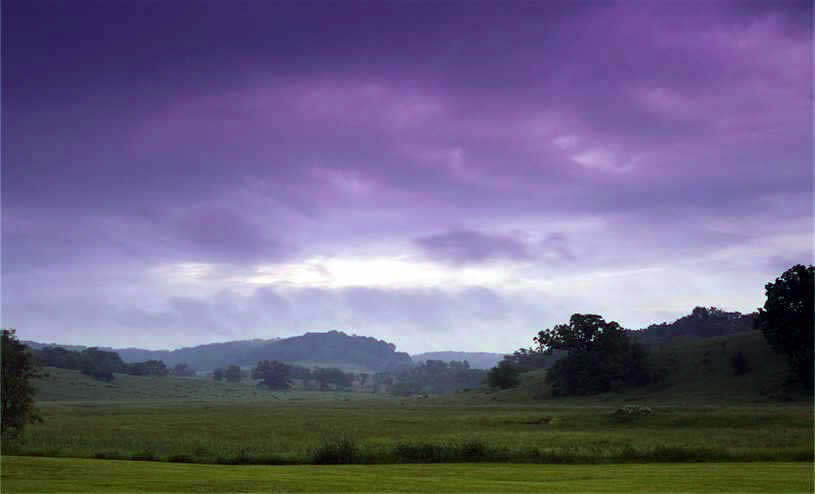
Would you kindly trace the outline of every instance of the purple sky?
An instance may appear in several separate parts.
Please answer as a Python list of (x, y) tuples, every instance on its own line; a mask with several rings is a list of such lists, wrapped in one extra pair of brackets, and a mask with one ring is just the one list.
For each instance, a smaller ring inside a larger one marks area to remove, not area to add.
[(632, 329), (678, 317), (702, 304), (749, 312), (764, 304), (763, 286), (793, 264), (813, 262), (812, 6), (810, 1), (440, 1), (326, 2), (87, 0), (5, 0), (2, 24), (2, 326), (17, 328), (22, 338), (65, 343), (159, 348), (335, 329), (387, 339), (409, 352), (449, 349), (502, 352), (529, 345), (536, 331), (567, 320), (573, 312), (599, 313)]

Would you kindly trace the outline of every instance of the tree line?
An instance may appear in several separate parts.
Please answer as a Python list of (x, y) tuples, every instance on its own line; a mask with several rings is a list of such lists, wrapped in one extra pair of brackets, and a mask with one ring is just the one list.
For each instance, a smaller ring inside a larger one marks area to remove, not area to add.
[[(804, 390), (811, 393), (813, 389), (815, 314), (815, 266), (794, 265), (773, 282), (765, 284), (766, 303), (757, 312), (747, 315), (715, 308), (696, 307), (691, 314), (669, 324), (653, 325), (639, 332), (625, 330), (615, 321), (606, 322), (599, 314), (573, 314), (568, 322), (539, 332), (533, 339), (534, 345), (508, 355), (488, 373), (487, 382), (490, 387), (504, 389), (519, 385), (521, 373), (537, 369), (548, 369), (544, 382), (550, 386), (552, 396), (595, 394), (664, 381), (669, 371), (665, 367), (655, 368), (649, 365), (649, 354), (643, 342), (689, 334), (695, 337), (721, 336), (754, 329), (760, 330), (773, 351), (786, 356), (790, 371), (788, 381), (800, 384)], [(729, 362), (735, 376), (750, 372), (750, 364), (742, 352), (731, 355)]]
[(195, 376), (195, 371), (185, 364), (178, 364), (171, 370), (161, 360), (149, 360), (141, 362), (127, 363), (122, 360), (118, 353), (104, 350), (94, 347), (76, 351), (68, 350), (61, 347), (44, 347), (40, 349), (31, 351), (34, 361), (41, 366), (75, 370), (99, 380), (112, 381), (117, 373), (140, 376), (166, 376), (170, 374), (180, 376)]

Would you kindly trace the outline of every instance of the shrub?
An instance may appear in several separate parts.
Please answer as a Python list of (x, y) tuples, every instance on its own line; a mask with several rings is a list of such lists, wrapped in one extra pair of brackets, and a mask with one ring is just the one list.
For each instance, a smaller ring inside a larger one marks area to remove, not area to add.
[(245, 449), (241, 449), (238, 454), (232, 457), (217, 457), (215, 460), (217, 464), (236, 465), (241, 465), (252, 464), (253, 460)]
[(627, 405), (615, 410), (612, 414), (613, 418), (620, 421), (629, 421), (638, 418), (652, 415), (655, 412), (649, 407), (634, 405)]
[(746, 374), (750, 371), (750, 366), (748, 361), (746, 357), (743, 352), (739, 351), (730, 357), (730, 364), (734, 375), (739, 376)]
[(182, 463), (191, 463), (193, 462), (193, 458), (189, 455), (179, 454), (180, 455), (175, 455), (169, 456), (167, 461), (169, 462)]
[(509, 455), (508, 451), (491, 448), (481, 440), (469, 440), (459, 443), (454, 442), (444, 443), (398, 443), (393, 450), (393, 455), (396, 461), (406, 463), (431, 463), (454, 462), (498, 461), (506, 459)]
[(346, 437), (325, 440), (317, 447), (312, 452), (312, 463), (317, 464), (351, 464), (361, 462), (361, 457), (360, 450), (352, 438)]
[(159, 459), (151, 450), (146, 450), (141, 452), (131, 455), (130, 459), (134, 461), (159, 461)]
[(126, 459), (126, 456), (117, 451), (100, 451), (95, 453), (94, 454), (94, 458), (99, 459)]

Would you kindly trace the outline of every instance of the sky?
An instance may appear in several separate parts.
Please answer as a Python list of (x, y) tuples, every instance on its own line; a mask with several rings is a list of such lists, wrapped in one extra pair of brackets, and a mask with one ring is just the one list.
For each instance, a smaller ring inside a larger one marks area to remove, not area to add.
[(24, 340), (119, 347), (171, 348), (238, 339), (282, 337), (332, 329), (384, 339), (411, 353), (440, 350), (509, 352), (530, 345), (537, 331), (568, 320), (571, 313), (597, 313), (632, 330), (683, 316), (698, 304), (749, 313), (764, 304), (764, 286), (792, 265), (813, 260), (813, 10), (811, 1), (448, 1), (46, 0), (5, 0), (2, 4), (2, 327), (13, 327)]

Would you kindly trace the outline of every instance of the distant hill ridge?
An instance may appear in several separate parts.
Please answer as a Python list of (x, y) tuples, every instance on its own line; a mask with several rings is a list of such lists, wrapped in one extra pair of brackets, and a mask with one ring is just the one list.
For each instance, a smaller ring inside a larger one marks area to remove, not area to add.
[[(423, 353), (411, 356), (403, 352), (397, 352), (394, 344), (371, 337), (352, 335), (339, 331), (312, 332), (299, 336), (285, 338), (241, 340), (201, 345), (173, 350), (150, 350), (135, 348), (116, 349), (108, 347), (98, 347), (103, 350), (114, 351), (127, 363), (149, 360), (162, 360), (169, 367), (185, 362), (196, 370), (205, 371), (234, 364), (242, 366), (254, 366), (258, 360), (277, 360), (285, 362), (338, 362), (351, 364), (375, 371), (390, 370), (417, 362), (429, 360), (458, 361), (467, 360), (472, 368), (492, 368), (505, 354), (482, 352), (463, 352), (451, 351)], [(695, 307), (691, 313), (670, 323), (653, 324), (643, 329), (631, 331), (634, 336), (644, 343), (669, 342), (676, 338), (695, 339), (725, 336), (752, 331), (753, 314), (724, 311), (715, 307)], [(69, 350), (81, 350), (88, 347), (72, 345), (47, 344), (31, 341), (22, 341), (35, 350), (47, 346), (60, 346)]]
[(743, 314), (739, 312), (728, 312), (716, 307), (709, 308), (698, 306), (693, 309), (691, 313), (678, 319), (671, 323), (664, 322), (660, 324), (653, 324), (645, 328), (633, 332), (643, 343), (653, 343), (670, 341), (675, 338), (698, 339), (724, 336), (753, 331), (753, 314)]
[[(338, 331), (316, 332), (288, 338), (241, 340), (187, 347), (174, 350), (150, 350), (135, 348), (118, 349), (106, 347), (99, 347), (100, 349), (117, 352), (124, 361), (129, 363), (154, 359), (163, 361), (167, 365), (171, 367), (179, 363), (186, 363), (198, 371), (205, 371), (230, 365), (253, 366), (260, 360), (276, 360), (284, 362), (310, 361), (317, 362), (341, 362), (355, 365), (377, 371), (394, 369), (401, 366), (413, 364), (410, 356), (403, 352), (397, 352), (394, 344), (371, 337), (351, 335)], [(47, 346), (59, 346), (71, 350), (80, 350), (88, 347), (71, 345), (46, 344), (30, 341), (23, 342), (33, 349), (40, 349)]]

